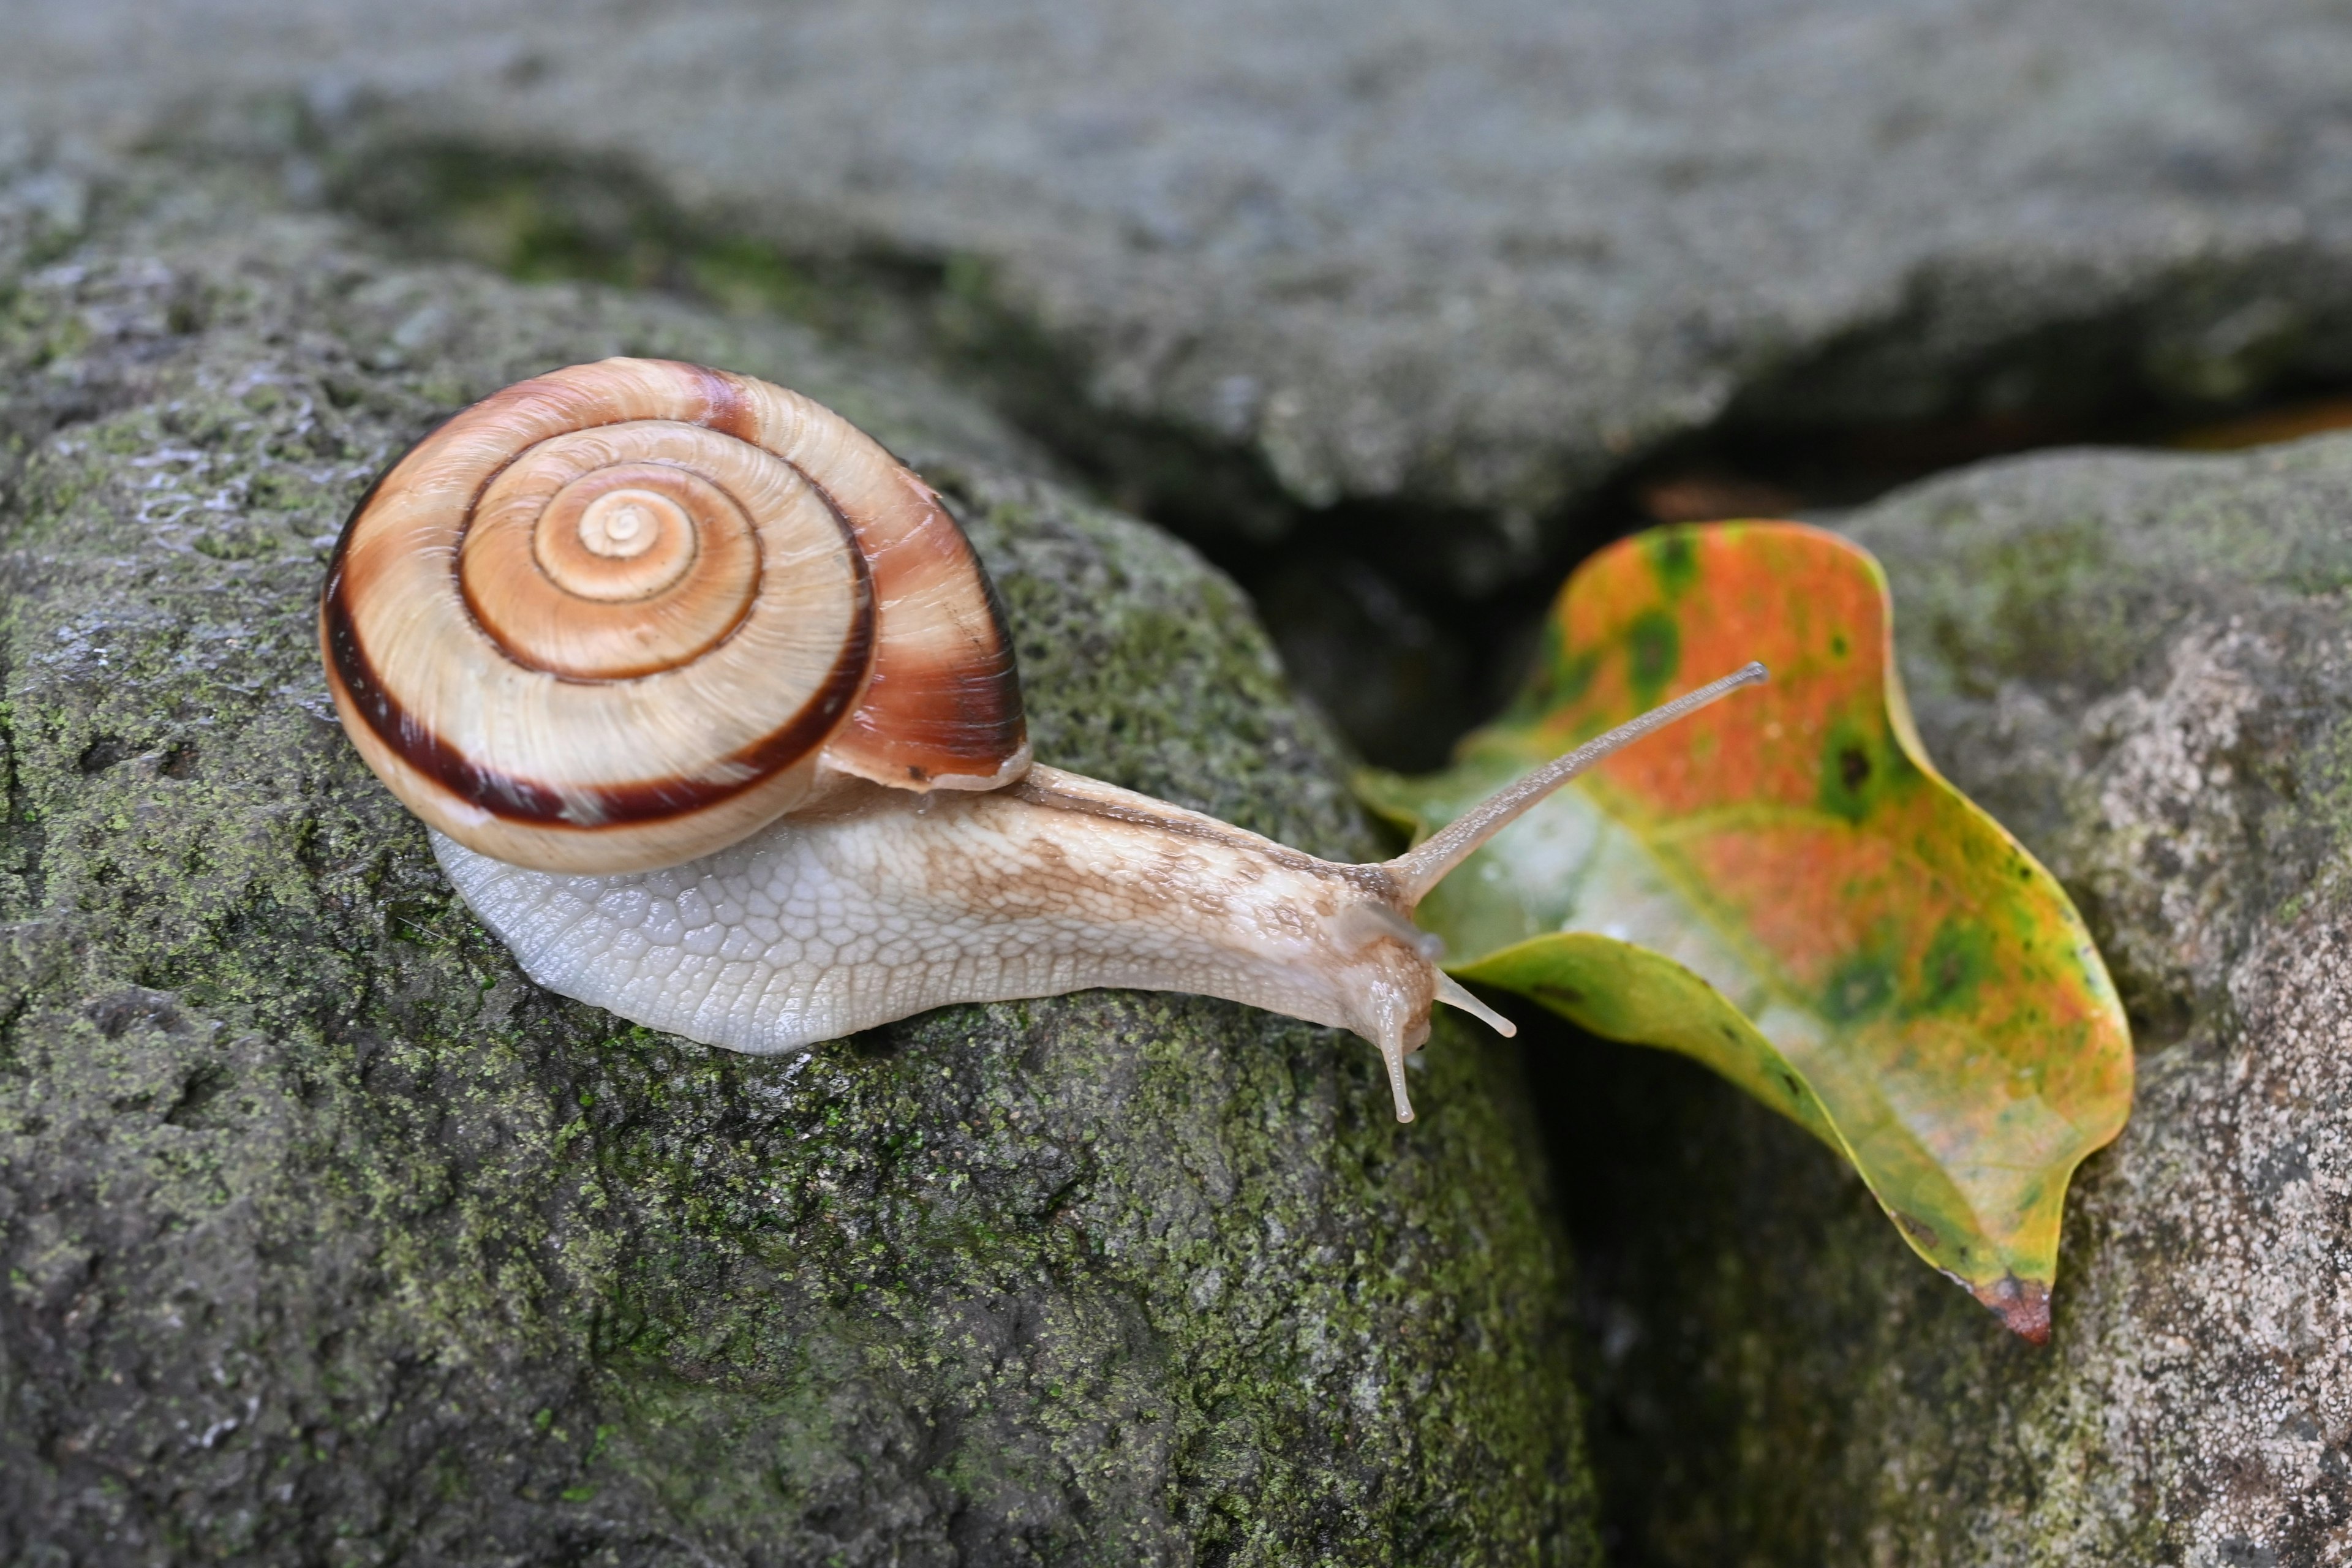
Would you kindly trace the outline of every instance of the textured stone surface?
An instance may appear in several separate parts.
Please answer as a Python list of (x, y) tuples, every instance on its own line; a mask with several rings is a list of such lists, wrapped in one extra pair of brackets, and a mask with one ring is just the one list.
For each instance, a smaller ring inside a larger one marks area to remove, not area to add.
[(418, 0), (400, 6), (259, 0), (162, 8), (142, 0), (9, 0), (0, 99), (19, 124), (134, 126), (185, 100), (294, 87), (329, 121), (375, 115), (482, 147), (620, 155), (688, 207), (795, 247), (970, 258), (960, 282), (1045, 331), (1073, 393), (1259, 460), (1297, 502), (1384, 497), (1475, 509), (1490, 526), (1438, 531), (1465, 581), (1488, 582), (1534, 541), (1533, 521), (1665, 439), (1735, 414), (1843, 420), (2000, 414), (2137, 395), (2225, 401), (2280, 377), (2352, 366), (2345, 277), (2352, 257), (2352, 17), (2305, 0), (2083, 0), (2027, 7), (2006, 0), (1780, 0), (1564, 6), (1547, 0), (1208, 0), (1176, 7), (1149, 0), (856, 0), (782, 8), (748, 0), (652, 6), (636, 0)]
[(1957, 781), (2021, 833), (2079, 899), (2115, 969), (2142, 1048), (2138, 1104), (2120, 1142), (2085, 1164), (2069, 1211), (2050, 1349), (2023, 1347), (1909, 1257), (1859, 1188), (1797, 1131), (1662, 1061), (1572, 1055), (1594, 1069), (1562, 1147), (1591, 1132), (1597, 1149), (1568, 1173), (1597, 1345), (1596, 1447), (1610, 1467), (1622, 1561), (1673, 1563), (2174, 1564), (2183, 1568), (2310, 1568), (2352, 1561), (2352, 441), (2327, 439), (2232, 460), (2073, 453), (1987, 468), (1889, 500), (1851, 525), (1890, 570), (1906, 673), (1929, 748)]
[(0, 1559), (20, 1563), (1580, 1563), (1592, 1561), (1576, 1402), (1565, 1366), (1564, 1265), (1509, 1054), (1456, 1031), (1430, 1052), (1419, 1125), (1396, 1127), (1372, 1051), (1336, 1034), (1194, 998), (1108, 994), (939, 1013), (782, 1063), (692, 1047), (535, 991), (455, 902), (413, 824), (362, 769), (333, 721), (316, 660), (311, 612), (322, 560), (344, 510), (377, 468), (454, 405), (537, 368), (620, 352), (707, 359), (783, 381), (834, 403), (926, 469), (961, 506), (1012, 605), (1040, 753), (1332, 854), (1365, 847), (1324, 736), (1294, 708), (1241, 596), (1181, 546), (1044, 483), (1019, 441), (955, 395), (835, 353), (813, 338), (571, 285), (530, 289), (467, 268), (389, 262), (331, 221), (277, 211), (226, 174), (147, 165), (121, 176), (0, 170), (0, 667), (6, 816), (0, 878)]

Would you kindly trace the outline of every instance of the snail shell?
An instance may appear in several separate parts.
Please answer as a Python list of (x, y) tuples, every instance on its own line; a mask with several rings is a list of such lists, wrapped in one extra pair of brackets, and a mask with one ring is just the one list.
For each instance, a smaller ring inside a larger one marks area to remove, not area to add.
[(824, 768), (899, 789), (993, 790), (1021, 776), (1029, 762), (1018, 680), (1002, 613), (970, 545), (934, 494), (869, 437), (813, 401), (761, 381), (673, 362), (611, 358), (511, 385), (451, 418), (387, 471), (358, 506), (338, 546), (321, 603), (320, 633), (333, 700), (360, 752), (400, 799), (428, 824), (478, 854), (540, 870), (613, 872), (673, 865), (730, 845), (810, 799)]

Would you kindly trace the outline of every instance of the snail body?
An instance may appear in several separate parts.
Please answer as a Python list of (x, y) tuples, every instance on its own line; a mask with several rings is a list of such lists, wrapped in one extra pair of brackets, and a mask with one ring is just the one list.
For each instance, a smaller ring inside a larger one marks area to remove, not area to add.
[(792, 1050), (949, 1003), (1026, 998), (1103, 985), (1212, 994), (1396, 1044), (1399, 1061), (1444, 982), (1402, 916), (1383, 917), (1392, 891), (1358, 868), (1333, 865), (1139, 795), (1041, 766), (1003, 791), (921, 796), (857, 780), (735, 846), (674, 868), (592, 878), (517, 868), (439, 838), (436, 852), (460, 892), (543, 985), (702, 1042), (758, 1053)]
[(540, 984), (646, 1024), (738, 1051), (786, 1052), (936, 1006), (1118, 986), (1213, 994), (1358, 1033), (1382, 1051), (1401, 1121), (1412, 1119), (1402, 1068), (1440, 999), (1513, 1030), (1437, 968), (1437, 942), (1411, 922), (1419, 898), (1495, 831), (1605, 752), (1762, 674), (1755, 665), (1555, 760), (1397, 860), (1362, 866), (1324, 861), (1192, 811), (1030, 762), (1009, 637), (986, 574), (934, 494), (868, 437), (811, 401), (752, 379), (668, 362), (614, 359), (519, 383), (452, 418), (386, 472), (347, 524), (321, 599), (320, 638), (337, 710), (365, 761), (432, 829), (436, 855), (464, 898)]

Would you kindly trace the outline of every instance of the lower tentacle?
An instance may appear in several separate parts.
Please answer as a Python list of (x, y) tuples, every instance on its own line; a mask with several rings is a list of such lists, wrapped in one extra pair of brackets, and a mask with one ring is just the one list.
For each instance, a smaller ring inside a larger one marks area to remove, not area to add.
[(1406, 1084), (1405, 1068), (1406, 1051), (1400, 1033), (1384, 1031), (1384, 1037), (1379, 1044), (1389, 1075), (1398, 1121), (1409, 1124), (1415, 1120)]

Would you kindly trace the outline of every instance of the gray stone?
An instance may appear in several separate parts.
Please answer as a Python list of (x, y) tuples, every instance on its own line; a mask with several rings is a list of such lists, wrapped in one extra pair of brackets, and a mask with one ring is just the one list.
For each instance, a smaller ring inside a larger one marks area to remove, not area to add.
[(0, 5), (0, 110), (20, 126), (134, 131), (186, 100), (295, 89), (324, 125), (376, 121), (485, 150), (622, 159), (690, 213), (788, 247), (949, 262), (953, 289), (1036, 330), (1068, 400), (1181, 432), (1194, 450), (1246, 453), (1299, 505), (1370, 498), (1475, 511), (1485, 524), (1428, 531), (1463, 584), (1484, 591), (1533, 557), (1543, 519), (1671, 438), (1728, 420), (1854, 422), (2049, 411), (2137, 395), (2223, 403), (2287, 378), (2352, 369), (2351, 19), (2303, 0), (2089, 0), (2022, 8), (2005, 0), (1788, 0), (1562, 6), (1549, 0), (966, 3), (857, 0), (781, 8), (750, 0), (655, 7), (629, 0), (417, 0), (397, 5), (247, 0), (191, 9), (126, 0)]
[(1793, 1129), (1661, 1063), (1593, 1056), (1584, 1118), (1613, 1126), (1615, 1168), (1580, 1164), (1563, 1176), (1591, 1221), (1576, 1228), (1598, 1341), (1595, 1434), (1612, 1477), (1614, 1521), (1646, 1563), (2328, 1565), (2352, 1551), (2352, 440), (2330, 438), (2228, 460), (2074, 452), (1985, 468), (1890, 499), (1851, 523), (1889, 569), (1905, 671), (1931, 752), (2048, 862), (2078, 899), (2116, 972), (2140, 1047), (2137, 1105), (2120, 1142), (2085, 1164), (2069, 1206), (2050, 1347), (2025, 1347), (1909, 1257), (1856, 1184)]
[(1335, 854), (1369, 848), (1324, 732), (1296, 708), (1239, 593), (1180, 544), (1053, 486), (1022, 442), (967, 399), (814, 338), (575, 284), (528, 288), (472, 268), (389, 260), (337, 222), (274, 207), (230, 169), (0, 169), (0, 1560), (21, 1563), (1591, 1563), (1589, 1497), (1565, 1353), (1564, 1261), (1510, 1053), (1457, 1031), (1430, 1051), (1418, 1125), (1396, 1127), (1373, 1052), (1339, 1034), (1197, 998), (1108, 993), (933, 1014), (782, 1063), (693, 1047), (536, 991), (454, 900), (415, 825), (357, 762), (327, 705), (312, 623), (321, 563), (346, 509), (379, 467), (454, 406), (538, 368), (623, 352), (714, 361), (801, 387), (850, 414), (929, 472), (963, 511), (1012, 607), (1041, 754)]

